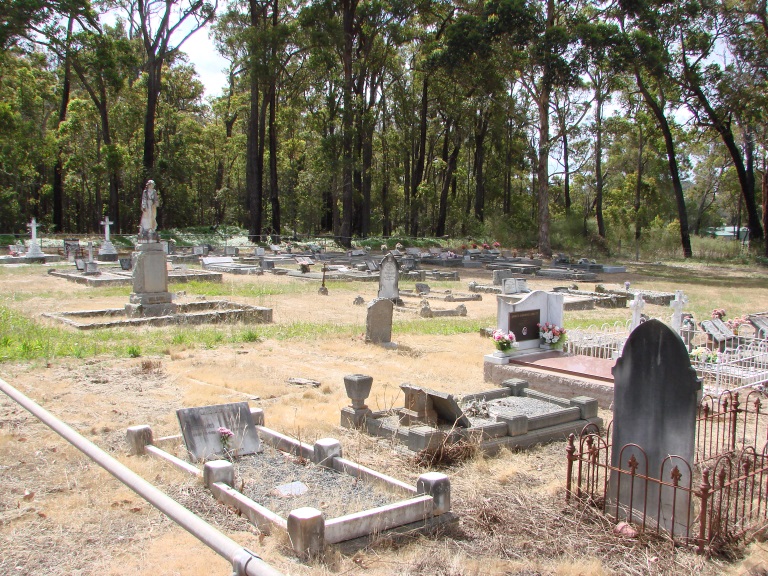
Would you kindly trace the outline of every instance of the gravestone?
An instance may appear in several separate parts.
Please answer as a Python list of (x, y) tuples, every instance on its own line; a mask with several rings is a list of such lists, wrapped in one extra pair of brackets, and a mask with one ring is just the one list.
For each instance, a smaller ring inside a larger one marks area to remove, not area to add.
[[(701, 384), (690, 364), (688, 352), (680, 336), (662, 322), (650, 319), (632, 331), (612, 372), (614, 377), (614, 422), (612, 436), (612, 466), (628, 472), (637, 461), (636, 475), (646, 475), (671, 484), (676, 475), (673, 471), (676, 466), (680, 474), (678, 485), (688, 487), (691, 481), (690, 467), (669, 455), (679, 457), (692, 465), (694, 454), (697, 405)], [(636, 480), (632, 487), (630, 474), (620, 474), (614, 471), (611, 475), (609, 488), (610, 510), (614, 510), (618, 501), (620, 515), (626, 517), (631, 508), (634, 520), (641, 521), (644, 509), (647, 523), (654, 523), (657, 518), (660, 526), (669, 531), (673, 530), (671, 510), (675, 509), (675, 533), (680, 535), (691, 504), (688, 494), (677, 490), (677, 497), (666, 487), (660, 491), (658, 484)]]
[(675, 293), (675, 299), (669, 304), (673, 311), (670, 324), (673, 330), (679, 333), (682, 329), (682, 323), (683, 307), (688, 301), (684, 295), (682, 290), (677, 290)]
[(370, 302), (367, 307), (366, 330), (366, 342), (378, 344), (387, 344), (391, 342), (393, 312), (394, 306), (392, 300), (385, 298), (377, 298)]
[(501, 269), (493, 270), (493, 285), (498, 286), (502, 286), (505, 280), (512, 277), (514, 273), (511, 269), (507, 268)]
[(24, 258), (44, 258), (45, 256), (38, 243), (37, 236), (37, 230), (38, 224), (35, 218), (32, 218), (27, 227), (30, 231), (31, 236), (29, 246)]
[(94, 275), (99, 274), (97, 262), (93, 259), (93, 242), (88, 241), (88, 259), (85, 263), (85, 269), (84, 271), (86, 275)]
[(262, 247), (256, 247), (254, 250), (254, 256), (258, 257), (262, 257), (265, 256), (265, 249)]
[(400, 300), (399, 287), (399, 269), (398, 264), (394, 257), (390, 252), (386, 257), (381, 260), (380, 267), (378, 299), (385, 298), (396, 302)]
[(413, 385), (405, 382), (400, 387), (404, 393), (404, 408), (400, 409), (399, 420), (402, 425), (408, 426), (422, 424), (435, 426), (441, 424), (454, 425), (464, 428), (471, 428), (471, 423), (457, 403), (453, 395)]
[[(177, 415), (186, 447), (192, 457), (199, 461), (212, 459), (216, 456), (225, 457), (234, 457), (257, 453), (260, 449), (260, 441), (247, 402), (233, 403), (182, 409), (177, 410)], [(219, 428), (227, 428), (232, 434), (225, 449)]]
[(563, 326), (564, 295), (560, 293), (552, 293), (536, 290), (522, 297), (511, 295), (497, 295), (497, 328), (506, 333), (510, 331), (514, 332), (519, 346), (518, 350), (533, 349), (538, 348), (540, 344), (537, 324), (549, 322), (558, 326)]
[(643, 321), (643, 316), (642, 312), (645, 306), (645, 303), (642, 292), (637, 292), (629, 306), (632, 311), (632, 317), (630, 327), (630, 331), (636, 329)]
[(419, 294), (429, 294), (430, 292), (430, 287), (428, 284), (424, 283), (416, 282), (415, 285), (415, 291)]
[(503, 294), (510, 294), (529, 293), (530, 290), (527, 285), (527, 281), (523, 278), (505, 278), (503, 281)]
[(168, 290), (168, 281), (167, 260), (161, 244), (157, 242), (139, 243), (136, 250), (135, 263), (133, 269), (133, 291), (129, 297), (129, 303), (125, 305), (126, 316), (130, 318), (162, 316), (176, 313), (176, 306), (172, 301), (172, 295)]
[(111, 241), (110, 234), (110, 226), (116, 222), (111, 221), (107, 215), (100, 224), (104, 227), (105, 239), (99, 249), (99, 258), (104, 261), (109, 261), (114, 262), (118, 260), (118, 253)]

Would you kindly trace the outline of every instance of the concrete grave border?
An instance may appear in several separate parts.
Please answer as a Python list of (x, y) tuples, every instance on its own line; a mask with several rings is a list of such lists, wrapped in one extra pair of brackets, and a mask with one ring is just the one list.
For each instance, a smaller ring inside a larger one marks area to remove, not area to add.
[(553, 396), (529, 388), (528, 382), (521, 379), (508, 379), (501, 383), (501, 387), (460, 397), (462, 405), (475, 401), (487, 401), (511, 397), (528, 397), (556, 405), (558, 409), (542, 415), (529, 417), (525, 415), (510, 417), (497, 417), (495, 422), (473, 427), (462, 427), (456, 424), (449, 430), (442, 430), (438, 427), (424, 424), (408, 426), (395, 425), (385, 420), (394, 413), (399, 413), (399, 409), (360, 413), (356, 418), (354, 409), (344, 407), (341, 414), (341, 427), (359, 428), (371, 435), (397, 440), (414, 452), (436, 448), (445, 443), (450, 444), (462, 441), (476, 443), (478, 449), (487, 454), (495, 454), (503, 448), (513, 449), (526, 448), (542, 443), (565, 439), (572, 433), (579, 434), (587, 424), (594, 424), (601, 428), (604, 422), (598, 415), (598, 402), (593, 398), (582, 396), (566, 399)]
[(202, 469), (163, 450), (157, 445), (179, 441), (182, 437), (178, 435), (154, 439), (151, 428), (146, 425), (128, 427), (127, 436), (131, 454), (152, 456), (168, 462), (178, 469), (200, 479), (218, 501), (236, 510), (267, 535), (275, 529), (287, 532), (295, 553), (304, 558), (316, 556), (328, 545), (377, 536), (388, 530), (428, 530), (447, 523), (455, 522), (457, 518), (451, 511), (451, 489), (449, 477), (442, 473), (430, 472), (419, 475), (415, 486), (343, 458), (341, 445), (337, 440), (329, 438), (321, 439), (311, 445), (264, 427), (264, 410), (252, 407), (250, 412), (261, 441), (278, 450), (305, 458), (314, 463), (361, 480), (381, 485), (394, 493), (402, 495), (403, 499), (394, 503), (326, 520), (320, 510), (305, 507), (293, 510), (284, 518), (247, 497), (235, 489), (234, 467), (230, 461), (218, 460), (206, 462)]

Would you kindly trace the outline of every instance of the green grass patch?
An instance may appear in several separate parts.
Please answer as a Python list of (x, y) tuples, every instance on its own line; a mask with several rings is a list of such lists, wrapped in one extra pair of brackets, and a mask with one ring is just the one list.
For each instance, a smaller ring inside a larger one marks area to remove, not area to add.
[(496, 325), (496, 319), (492, 316), (475, 320), (469, 320), (465, 318), (454, 318), (450, 317), (442, 318), (435, 318), (427, 320), (418, 319), (397, 321), (393, 323), (393, 333), (417, 335), (435, 335), (448, 336), (460, 334), (477, 333), (484, 328)]

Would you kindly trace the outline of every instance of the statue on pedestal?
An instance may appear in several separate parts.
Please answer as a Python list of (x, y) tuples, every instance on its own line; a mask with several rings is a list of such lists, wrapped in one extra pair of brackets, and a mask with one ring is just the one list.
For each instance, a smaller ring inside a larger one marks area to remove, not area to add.
[(153, 180), (149, 180), (142, 194), (141, 203), (142, 214), (140, 223), (139, 234), (139, 240), (143, 239), (147, 241), (158, 241), (156, 215), (158, 206), (160, 202), (158, 192), (155, 188), (155, 184)]

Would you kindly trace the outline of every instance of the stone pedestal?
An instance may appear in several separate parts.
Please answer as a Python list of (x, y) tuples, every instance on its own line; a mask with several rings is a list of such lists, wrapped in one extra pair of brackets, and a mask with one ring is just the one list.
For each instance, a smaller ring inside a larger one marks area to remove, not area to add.
[(25, 255), (26, 258), (44, 258), (45, 256), (44, 252), (41, 249), (39, 245), (36, 241), (30, 241), (27, 252)]
[(344, 381), (346, 392), (352, 403), (351, 407), (342, 408), (341, 425), (348, 427), (359, 427), (363, 425), (366, 419), (371, 413), (371, 411), (365, 402), (371, 391), (373, 378), (369, 376), (361, 374), (353, 374), (344, 377)]
[(116, 262), (118, 259), (118, 253), (111, 241), (107, 240), (100, 247), (98, 252), (99, 260), (103, 261)]
[(417, 424), (425, 424), (431, 426), (436, 426), (437, 422), (437, 414), (433, 407), (431, 400), (425, 391), (417, 387), (413, 387), (408, 384), (401, 384), (401, 388), (404, 392), (404, 408), (400, 410), (399, 420), (402, 425), (407, 426), (411, 426)]
[(133, 272), (133, 290), (125, 307), (126, 316), (130, 318), (158, 316), (165, 316), (176, 312), (176, 306), (172, 301), (172, 296), (168, 289), (168, 278), (166, 256), (162, 246), (158, 241), (139, 245), (135, 254), (135, 260)]

